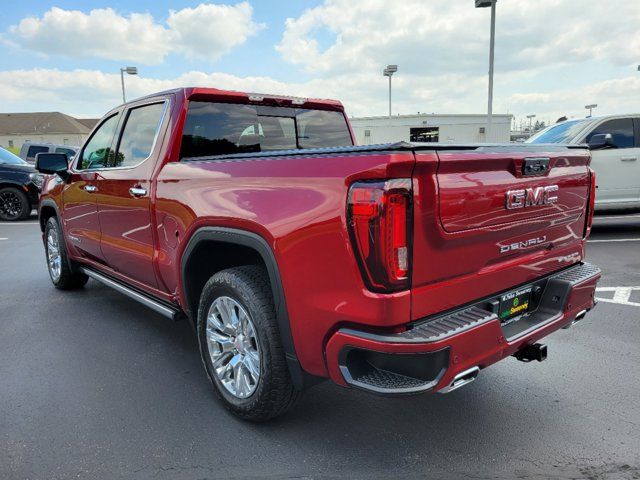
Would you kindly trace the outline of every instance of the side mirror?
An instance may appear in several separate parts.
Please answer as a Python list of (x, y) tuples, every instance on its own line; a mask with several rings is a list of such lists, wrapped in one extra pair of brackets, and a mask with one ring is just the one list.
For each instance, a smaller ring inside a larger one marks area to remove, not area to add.
[(38, 153), (35, 157), (35, 167), (38, 172), (45, 174), (58, 174), (61, 178), (66, 179), (68, 176), (68, 159), (66, 154), (62, 153)]
[(608, 148), (614, 148), (615, 146), (613, 142), (612, 134), (594, 134), (590, 139), (588, 143), (589, 149), (594, 150)]

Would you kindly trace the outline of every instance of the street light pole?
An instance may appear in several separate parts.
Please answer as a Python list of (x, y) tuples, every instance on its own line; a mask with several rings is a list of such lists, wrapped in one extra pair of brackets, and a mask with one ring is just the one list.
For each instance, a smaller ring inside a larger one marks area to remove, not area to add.
[(496, 8), (497, 0), (475, 0), (475, 4), (476, 8), (484, 8), (491, 7), (490, 39), (489, 66), (488, 98), (487, 121), (487, 138), (489, 141), (492, 131), (492, 114), (493, 92), (494, 61), (495, 39), (495, 30)]
[(123, 103), (126, 103), (125, 88), (124, 77), (124, 73), (126, 73), (130, 75), (134, 75), (138, 74), (137, 67), (133, 67), (129, 66), (128, 67), (120, 68), (121, 78), (122, 91)]
[(492, 129), (492, 114), (493, 92), (494, 59), (495, 33), (496, 0), (493, 0), (491, 8), (491, 16), (490, 39), (489, 77), (488, 90), (488, 118), (487, 122), (488, 126), (487, 131), (487, 140), (491, 141)]
[(527, 117), (529, 120), (529, 136), (530, 138), (533, 134), (532, 129), (532, 119), (536, 117), (535, 113), (530, 115), (527, 115)]
[(392, 99), (392, 76), (391, 74), (388, 76), (389, 92), (388, 96), (389, 100), (389, 112), (388, 114), (390, 118), (392, 114), (392, 107), (391, 109)]
[(391, 101), (392, 103), (392, 97), (391, 78), (394, 73), (398, 71), (398, 66), (396, 65), (387, 65), (387, 66), (383, 71), (383, 76), (387, 76), (389, 80), (389, 118), (391, 118), (392, 112)]
[(589, 117), (593, 116), (592, 115), (592, 110), (598, 106), (597, 104), (588, 104), (590, 105), (585, 105), (585, 109), (588, 109), (589, 111)]

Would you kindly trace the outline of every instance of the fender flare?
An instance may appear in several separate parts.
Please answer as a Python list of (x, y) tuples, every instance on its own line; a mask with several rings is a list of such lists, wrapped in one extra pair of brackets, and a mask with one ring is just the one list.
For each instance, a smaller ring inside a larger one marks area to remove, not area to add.
[[(41, 212), (44, 207), (51, 207), (55, 212), (55, 214), (59, 221), (60, 227), (62, 229), (64, 228), (62, 224), (62, 220), (58, 206), (53, 199), (44, 199), (39, 202), (38, 207), (38, 222), (42, 231), (44, 232), (45, 224), (44, 226), (41, 220)], [(64, 229), (63, 232), (64, 234)]]
[[(26, 194), (30, 207), (34, 207), (32, 200), (33, 200), (32, 190), (28, 186), (29, 181), (28, 178), (28, 174), (26, 174), (26, 182), (10, 178), (5, 178), (0, 181), (0, 188), (14, 188)], [(29, 189), (25, 192), (24, 187)]]
[(0, 188), (13, 187), (19, 187), (21, 190), (25, 183), (21, 182), (13, 179), (5, 178), (1, 180), (0, 181)]
[[(188, 296), (188, 281), (186, 275), (186, 267), (190, 256), (200, 242), (211, 241), (240, 245), (254, 249), (261, 257), (266, 267), (272, 289), (277, 321), (285, 356), (292, 380), (298, 388), (302, 388), (304, 381), (303, 372), (296, 354), (286, 304), (284, 291), (279, 270), (275, 256), (270, 246), (262, 236), (249, 231), (224, 227), (201, 227), (192, 234), (180, 259), (180, 271), (182, 288), (186, 302), (185, 308), (188, 312), (192, 300)], [(196, 321), (193, 312), (189, 312), (194, 324)]]

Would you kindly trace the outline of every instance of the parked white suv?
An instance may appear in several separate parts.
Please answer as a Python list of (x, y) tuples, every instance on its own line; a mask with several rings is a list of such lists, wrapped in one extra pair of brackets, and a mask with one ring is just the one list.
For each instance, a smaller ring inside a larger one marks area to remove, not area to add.
[(597, 183), (596, 200), (596, 210), (632, 208), (640, 208), (640, 113), (629, 115), (616, 115), (569, 120), (550, 126), (528, 139), (527, 143), (543, 144), (548, 143), (579, 144), (588, 143), (592, 150), (591, 166), (596, 172)]

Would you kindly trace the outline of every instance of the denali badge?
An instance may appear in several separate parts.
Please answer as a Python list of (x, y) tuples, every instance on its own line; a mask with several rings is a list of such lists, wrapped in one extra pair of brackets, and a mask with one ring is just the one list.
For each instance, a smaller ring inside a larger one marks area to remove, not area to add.
[(546, 236), (540, 236), (542, 237), (533, 238), (523, 241), (506, 245), (499, 245), (500, 253), (505, 253), (516, 250), (520, 250), (530, 248), (542, 244), (546, 242)]
[(544, 187), (529, 188), (523, 189), (506, 191), (506, 208), (510, 210), (515, 209), (531, 207), (539, 205), (547, 205), (556, 203), (558, 199), (557, 195), (558, 189), (557, 184)]

